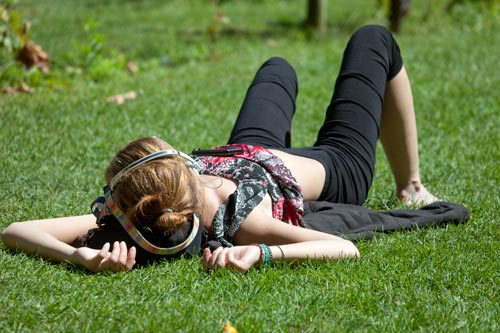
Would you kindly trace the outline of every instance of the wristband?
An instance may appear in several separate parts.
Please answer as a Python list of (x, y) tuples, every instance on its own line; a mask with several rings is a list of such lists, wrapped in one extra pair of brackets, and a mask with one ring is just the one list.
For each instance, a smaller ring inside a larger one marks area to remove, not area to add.
[(284, 260), (285, 259), (285, 255), (283, 250), (282, 249), (279, 245), (276, 245), (280, 251), (281, 253), (281, 260)]
[(263, 256), (263, 265), (268, 265), (272, 264), (273, 260), (272, 252), (268, 246), (264, 244), (261, 244), (259, 245), (262, 250)]
[(272, 264), (273, 260), (273, 257), (272, 252), (268, 246), (264, 244), (257, 244), (253, 243), (255, 244), (250, 244), (253, 245), (258, 246), (260, 250), (260, 259), (263, 265), (267, 266), (268, 265)]

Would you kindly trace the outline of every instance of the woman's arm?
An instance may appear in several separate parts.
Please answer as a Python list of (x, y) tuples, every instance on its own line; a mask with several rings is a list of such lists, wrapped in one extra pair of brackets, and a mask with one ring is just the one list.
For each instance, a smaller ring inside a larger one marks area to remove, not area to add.
[(98, 250), (83, 247), (75, 248), (73, 245), (90, 229), (96, 227), (94, 215), (88, 215), (19, 222), (13, 223), (1, 233), (1, 239), (8, 248), (42, 256), (44, 258), (59, 262), (68, 262), (83, 266), (92, 271), (106, 270), (115, 271), (127, 269), (131, 269), (135, 262), (135, 248), (127, 249), (124, 243), (115, 243), (111, 252), (109, 252), (110, 244), (105, 244), (102, 249)]
[[(302, 261), (308, 259), (321, 259), (328, 260), (359, 257), (359, 253), (355, 246), (350, 242), (346, 243), (333, 240), (318, 240), (313, 241), (271, 246), (269, 248), (272, 254), (273, 261)], [(243, 272), (248, 270), (252, 266), (262, 261), (261, 249), (257, 244), (249, 245), (237, 246), (229, 248), (220, 247), (212, 253), (209, 248), (204, 249), (202, 260), (203, 266), (207, 269), (212, 269), (220, 267), (233, 267)]]
[(90, 229), (96, 227), (94, 215), (85, 215), (83, 216), (78, 216), (27, 221), (13, 223), (4, 230), (1, 235), (1, 239), (8, 248), (42, 256), (42, 257), (56, 261), (67, 261), (74, 251), (73, 245)]
[(252, 212), (234, 236), (233, 241), (240, 246), (229, 248), (219, 248), (213, 252), (208, 249), (204, 250), (202, 261), (204, 267), (210, 269), (228, 266), (245, 272), (253, 265), (259, 262), (261, 257), (260, 247), (247, 244), (263, 243), (269, 245), (274, 261), (299, 261), (309, 259), (338, 259), (359, 257), (359, 252), (352, 242), (329, 234), (289, 225), (273, 218), (268, 216), (265, 212), (257, 207)]

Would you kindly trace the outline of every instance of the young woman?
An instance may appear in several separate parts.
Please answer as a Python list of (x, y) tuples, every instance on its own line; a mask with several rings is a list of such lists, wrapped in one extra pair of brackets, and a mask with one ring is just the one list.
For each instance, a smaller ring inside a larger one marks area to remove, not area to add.
[(223, 246), (203, 248), (202, 263), (208, 269), (227, 266), (243, 271), (260, 262), (267, 263), (277, 260), (299, 260), (309, 258), (335, 259), (359, 257), (358, 250), (350, 241), (305, 227), (301, 220), (304, 201), (324, 201), (362, 205), (367, 195), (373, 178), (376, 143), (380, 137), (393, 172), (399, 199), (407, 203), (428, 203), (438, 200), (420, 184), (416, 126), (411, 89), (398, 46), (389, 31), (380, 26), (365, 26), (354, 34), (347, 45), (331, 102), (327, 109), (325, 120), (312, 147), (291, 148), (291, 125), (298, 88), (294, 69), (282, 58), (271, 58), (261, 66), (250, 86), (227, 145), (206, 151), (195, 151), (189, 156), (175, 150), (165, 142), (153, 136), (136, 140), (117, 153), (106, 170), (105, 196), (96, 201), (93, 209), (96, 216), (90, 215), (13, 223), (2, 232), (2, 239), (6, 246), (54, 260), (75, 263), (92, 271), (107, 270), (111, 271), (130, 270), (135, 264), (187, 254), (198, 254), (202, 245), (216, 243)]

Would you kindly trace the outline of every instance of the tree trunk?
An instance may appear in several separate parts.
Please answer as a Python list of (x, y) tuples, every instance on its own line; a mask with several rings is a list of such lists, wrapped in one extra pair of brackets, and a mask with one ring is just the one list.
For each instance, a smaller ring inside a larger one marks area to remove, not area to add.
[(393, 32), (398, 33), (401, 31), (403, 19), (406, 16), (410, 9), (410, 0), (391, 0), (389, 17), (390, 23), (390, 28)]
[(309, 28), (316, 29), (322, 32), (326, 30), (326, 0), (308, 0), (307, 5), (307, 13), (306, 26)]

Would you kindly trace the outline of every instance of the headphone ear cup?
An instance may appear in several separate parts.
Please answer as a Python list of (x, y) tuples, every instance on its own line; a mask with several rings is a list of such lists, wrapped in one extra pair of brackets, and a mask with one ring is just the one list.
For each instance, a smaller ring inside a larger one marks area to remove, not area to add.
[[(136, 247), (136, 266), (144, 266), (156, 262), (164, 260), (168, 260), (180, 257), (184, 255), (195, 257), (200, 255), (201, 244), (203, 241), (203, 228), (199, 226), (196, 236), (187, 248), (179, 252), (172, 255), (160, 255), (151, 253), (138, 246), (136, 243), (123, 228), (115, 217), (110, 215), (105, 215), (100, 219), (98, 228), (94, 228), (89, 230), (82, 240), (82, 245), (94, 249), (101, 249), (107, 243), (113, 244), (115, 241), (122, 242), (126, 242), (127, 248)], [(194, 226), (195, 219), (199, 220), (198, 215), (194, 215), (184, 230), (174, 235), (174, 238), (181, 237), (177, 240), (170, 237), (168, 239), (156, 237), (150, 232), (148, 233), (145, 229), (141, 231), (152, 239), (155, 243), (168, 241), (168, 243), (180, 243), (185, 238), (186, 234), (189, 234)]]
[(113, 244), (116, 241), (120, 242), (124, 241), (129, 249), (134, 246), (136, 249), (136, 265), (139, 267), (163, 260), (172, 258), (174, 257), (169, 257), (153, 254), (136, 245), (132, 238), (118, 225), (119, 229), (113, 227), (109, 225), (103, 225), (98, 228), (90, 229), (83, 238), (82, 245), (91, 248), (99, 250), (107, 243)]

